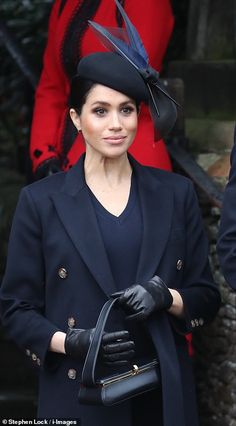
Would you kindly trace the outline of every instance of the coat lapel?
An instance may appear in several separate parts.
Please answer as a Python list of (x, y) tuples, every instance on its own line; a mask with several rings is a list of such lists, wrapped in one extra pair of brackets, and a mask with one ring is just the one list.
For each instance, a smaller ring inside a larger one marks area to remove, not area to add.
[(143, 238), (136, 278), (136, 282), (149, 279), (156, 273), (157, 268), (165, 249), (169, 236), (171, 227), (173, 211), (173, 193), (170, 187), (162, 183), (160, 179), (149, 169), (141, 167), (134, 159), (130, 158), (133, 169), (137, 177), (141, 207), (143, 219)]
[[(60, 192), (56, 192), (51, 196), (60, 219), (68, 234), (93, 276), (108, 297), (116, 288), (103, 242), (97, 222), (96, 216), (88, 193), (85, 181), (83, 168), (84, 156), (82, 156), (78, 163), (67, 173), (64, 186)], [(173, 194), (170, 188), (162, 183), (151, 170), (143, 167), (130, 156), (129, 157), (130, 161), (137, 179), (143, 220), (143, 238), (142, 242), (139, 262), (137, 270), (136, 282), (150, 279), (156, 272), (157, 268), (165, 249), (169, 236), (173, 211)]]
[(69, 236), (92, 274), (106, 295), (109, 296), (112, 292), (116, 291), (115, 283), (113, 278), (103, 242), (97, 222), (96, 215), (93, 208), (84, 178), (83, 166), (84, 156), (78, 162), (67, 174), (65, 180), (65, 184), (61, 191), (53, 194), (52, 198), (58, 215)]

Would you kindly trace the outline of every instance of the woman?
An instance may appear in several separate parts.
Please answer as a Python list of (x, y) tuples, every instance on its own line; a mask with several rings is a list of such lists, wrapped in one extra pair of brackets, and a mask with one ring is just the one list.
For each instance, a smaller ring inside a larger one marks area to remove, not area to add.
[[(40, 418), (61, 418), (80, 419), (81, 426), (142, 426), (148, 420), (149, 426), (198, 426), (193, 378), (184, 334), (213, 319), (219, 307), (220, 297), (212, 278), (208, 261), (207, 241), (203, 231), (199, 209), (191, 182), (186, 178), (153, 168), (142, 166), (127, 153), (134, 140), (137, 129), (140, 101), (155, 102), (159, 93), (155, 121), (159, 130), (168, 127), (173, 119), (174, 104), (162, 90), (156, 72), (147, 66), (146, 73), (121, 54), (107, 52), (91, 54), (81, 60), (71, 86), (71, 118), (76, 128), (83, 136), (86, 152), (71, 170), (50, 176), (23, 189), (16, 211), (10, 239), (7, 267), (1, 290), (1, 306), (3, 323), (10, 335), (40, 367), (39, 414)], [(117, 311), (111, 319), (110, 330), (103, 335), (103, 348), (100, 354), (100, 368), (116, 372), (123, 364), (152, 355), (159, 357), (163, 387), (113, 407), (88, 406), (78, 403), (78, 391), (82, 368), (99, 311), (106, 300), (117, 291), (121, 308), (130, 319), (121, 318)], [(112, 41), (126, 48), (110, 35)], [(19, 265), (15, 269), (16, 258)]]
[[(51, 13), (49, 25), (48, 40), (44, 56), (44, 64), (42, 74), (36, 91), (35, 104), (31, 133), (30, 154), (34, 173), (37, 179), (59, 170), (66, 170), (73, 165), (84, 151), (84, 145), (81, 135), (76, 135), (68, 112), (68, 100), (71, 78), (76, 72), (76, 67), (81, 57), (85, 56), (92, 52), (101, 51), (100, 44), (87, 24), (87, 19), (92, 19), (108, 27), (122, 26), (122, 21), (114, 2), (110, 0), (72, 0), (68, 1), (60, 0), (55, 0)], [(148, 0), (144, 2), (135, 0), (126, 0), (121, 2), (130, 17), (139, 30), (145, 46), (149, 54), (150, 62), (156, 69), (160, 70), (163, 58), (173, 27), (174, 20), (169, 0)], [(148, 108), (143, 107), (140, 115), (139, 128), (135, 140), (130, 150), (137, 160), (144, 164), (171, 170), (171, 163), (164, 142), (154, 143), (153, 134), (153, 127)], [(146, 142), (145, 149), (143, 143), (144, 138)]]

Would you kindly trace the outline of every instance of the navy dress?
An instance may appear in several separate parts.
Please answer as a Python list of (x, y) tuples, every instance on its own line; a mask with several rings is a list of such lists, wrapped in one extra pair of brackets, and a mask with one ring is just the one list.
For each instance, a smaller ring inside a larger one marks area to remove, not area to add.
[[(132, 176), (130, 194), (126, 207), (118, 217), (107, 211), (94, 195), (89, 188), (89, 192), (93, 205), (112, 273), (118, 290), (122, 290), (136, 283), (136, 279), (137, 267), (139, 260), (143, 231), (143, 224), (141, 210), (138, 193), (137, 183), (133, 174)], [(143, 426), (147, 420), (147, 412), (149, 420), (148, 422), (149, 426), (155, 426), (150, 422), (158, 414), (160, 419), (162, 410), (160, 394), (156, 391), (152, 391), (137, 397), (132, 400), (132, 414), (133, 426)], [(148, 357), (153, 353), (153, 357), (155, 353), (153, 344), (142, 323), (137, 324), (127, 321), (126, 326), (135, 342), (136, 355), (139, 360)]]

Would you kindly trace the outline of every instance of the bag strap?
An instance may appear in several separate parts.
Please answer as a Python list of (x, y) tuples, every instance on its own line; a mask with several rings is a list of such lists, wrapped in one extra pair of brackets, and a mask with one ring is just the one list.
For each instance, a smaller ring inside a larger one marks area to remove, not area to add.
[(110, 312), (112, 308), (118, 299), (117, 297), (113, 299), (109, 299), (103, 306), (99, 315), (96, 325), (95, 329), (87, 354), (84, 364), (82, 373), (81, 384), (88, 387), (94, 386), (95, 382), (95, 371), (97, 360), (98, 355), (102, 339), (104, 329)]

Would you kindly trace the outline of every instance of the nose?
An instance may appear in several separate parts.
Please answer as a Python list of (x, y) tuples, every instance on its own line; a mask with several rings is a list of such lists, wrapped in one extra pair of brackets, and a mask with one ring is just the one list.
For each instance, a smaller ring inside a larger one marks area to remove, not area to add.
[(109, 126), (110, 130), (119, 130), (123, 127), (122, 126), (118, 112), (115, 112), (115, 111), (111, 114)]

